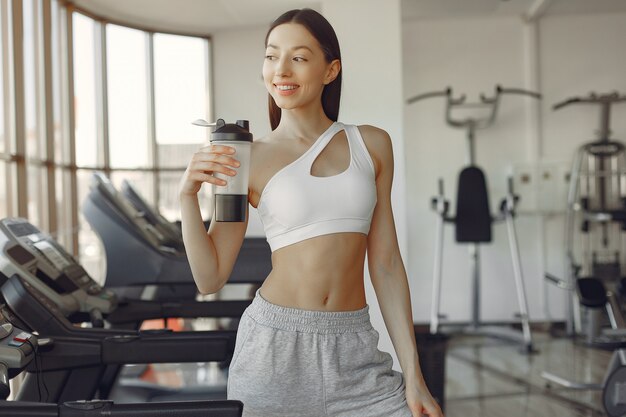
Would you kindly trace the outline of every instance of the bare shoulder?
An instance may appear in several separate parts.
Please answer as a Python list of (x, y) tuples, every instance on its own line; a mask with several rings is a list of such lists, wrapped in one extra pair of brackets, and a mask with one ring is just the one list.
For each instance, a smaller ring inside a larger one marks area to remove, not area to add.
[(370, 125), (359, 125), (358, 128), (367, 148), (371, 155), (375, 165), (377, 176), (380, 171), (381, 167), (386, 165), (389, 161), (393, 162), (392, 149), (392, 141), (390, 135), (383, 129)]
[(252, 153), (251, 157), (253, 158), (257, 156), (263, 157), (265, 152), (272, 148), (272, 146), (274, 143), (271, 138), (272, 136), (269, 134), (264, 136), (260, 137), (254, 139), (252, 143)]
[(251, 149), (248, 188), (248, 198), (253, 207), (257, 207), (263, 189), (270, 177), (275, 165), (274, 160), (279, 148), (277, 142), (271, 133), (261, 137), (254, 138)]

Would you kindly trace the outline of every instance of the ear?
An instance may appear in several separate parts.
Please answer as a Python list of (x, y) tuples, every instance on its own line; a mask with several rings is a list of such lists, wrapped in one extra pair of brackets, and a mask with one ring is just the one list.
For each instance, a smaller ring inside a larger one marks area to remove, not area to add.
[(329, 65), (327, 69), (326, 75), (324, 78), (324, 85), (327, 85), (336, 79), (341, 69), (341, 64), (339, 60), (335, 58)]

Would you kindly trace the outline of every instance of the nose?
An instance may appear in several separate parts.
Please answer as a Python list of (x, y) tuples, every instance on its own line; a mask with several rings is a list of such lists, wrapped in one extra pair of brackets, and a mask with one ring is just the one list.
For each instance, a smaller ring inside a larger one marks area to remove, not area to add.
[(284, 58), (280, 58), (277, 63), (276, 68), (276, 75), (281, 77), (290, 75), (291, 71), (290, 66), (290, 62), (289, 60)]

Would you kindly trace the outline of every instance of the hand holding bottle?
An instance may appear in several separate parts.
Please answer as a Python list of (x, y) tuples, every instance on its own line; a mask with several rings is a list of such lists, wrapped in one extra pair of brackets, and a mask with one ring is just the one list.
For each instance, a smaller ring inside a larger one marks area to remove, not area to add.
[(235, 147), (224, 145), (206, 145), (195, 152), (190, 161), (180, 183), (179, 190), (181, 197), (187, 195), (196, 195), (200, 190), (201, 186), (203, 182), (220, 186), (225, 186), (228, 182), (215, 174), (220, 173), (229, 176), (233, 176), (237, 173), (236, 168), (240, 167), (240, 162), (233, 156), (235, 152)]

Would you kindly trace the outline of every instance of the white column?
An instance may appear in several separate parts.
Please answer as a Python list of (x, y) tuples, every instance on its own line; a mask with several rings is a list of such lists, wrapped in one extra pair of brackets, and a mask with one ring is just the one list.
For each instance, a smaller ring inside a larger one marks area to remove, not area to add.
[[(324, 0), (322, 4), (322, 13), (333, 26), (339, 39), (343, 65), (343, 78), (342, 97), (339, 118), (342, 122), (352, 124), (370, 124), (386, 130), (392, 136), (395, 168), (392, 192), (392, 205), (401, 254), (406, 268), (407, 260), (407, 223), (404, 139), (403, 132), (403, 98), (402, 77), (400, 0)], [(390, 353), (394, 359), (394, 369), (400, 370), (399, 363), (385, 325), (369, 276), (366, 263), (365, 277), (367, 301), (369, 305), (373, 324), (380, 334), (379, 348)]]

